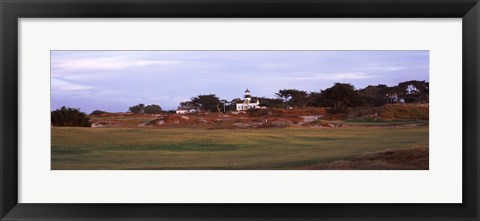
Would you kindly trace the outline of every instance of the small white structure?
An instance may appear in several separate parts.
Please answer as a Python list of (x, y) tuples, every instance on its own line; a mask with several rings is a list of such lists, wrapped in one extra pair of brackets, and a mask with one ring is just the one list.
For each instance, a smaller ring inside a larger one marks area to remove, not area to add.
[(258, 98), (254, 99), (257, 101), (253, 102), (252, 99), (249, 89), (247, 89), (244, 96), (245, 100), (242, 101), (244, 102), (240, 102), (236, 104), (236, 110), (239, 111), (244, 111), (250, 109), (259, 109), (261, 108), (260, 103)]
[(183, 114), (196, 112), (197, 110), (193, 108), (179, 108), (176, 110), (176, 114)]

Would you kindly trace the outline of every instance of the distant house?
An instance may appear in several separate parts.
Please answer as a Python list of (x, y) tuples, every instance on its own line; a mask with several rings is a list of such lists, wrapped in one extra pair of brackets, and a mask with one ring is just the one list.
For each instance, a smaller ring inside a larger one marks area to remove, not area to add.
[(260, 103), (258, 97), (257, 99), (256, 97), (254, 102), (250, 93), (249, 89), (247, 89), (244, 96), (245, 100), (243, 100), (237, 103), (236, 106), (236, 110), (239, 111), (244, 111), (250, 109), (259, 109), (261, 108)]
[(194, 108), (178, 108), (176, 111), (177, 114), (181, 114), (192, 113), (198, 111)]

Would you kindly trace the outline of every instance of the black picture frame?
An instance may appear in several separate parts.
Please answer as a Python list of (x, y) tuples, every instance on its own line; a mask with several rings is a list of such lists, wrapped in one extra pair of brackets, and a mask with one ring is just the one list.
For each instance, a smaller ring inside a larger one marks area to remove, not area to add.
[[(0, 0), (1, 29), (0, 122), (0, 214), (1, 220), (173, 220), (270, 220), (274, 219), (291, 220), (373, 220), (479, 220), (479, 142), (478, 138), (479, 116), (480, 9), (479, 0), (141, 0), (119, 0), (115, 1), (103, 0)], [(434, 18), (454, 17), (462, 18), (463, 38), (463, 98), (463, 203), (459, 204), (120, 204), (18, 204), (18, 65), (18, 18), (53, 18), (63, 18), (84, 17), (88, 18), (179, 17), (211, 17), (215, 18), (238, 17), (287, 17), (307, 17), (390, 18), (394, 17), (419, 18), (429, 17)]]

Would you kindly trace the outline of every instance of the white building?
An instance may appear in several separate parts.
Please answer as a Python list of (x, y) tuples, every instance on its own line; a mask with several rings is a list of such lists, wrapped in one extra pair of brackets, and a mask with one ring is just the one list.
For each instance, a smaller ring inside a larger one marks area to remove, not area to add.
[(196, 112), (197, 110), (193, 108), (178, 108), (176, 111), (177, 114), (183, 114)]
[(245, 100), (242, 101), (244, 102), (240, 102), (236, 104), (236, 110), (239, 111), (244, 111), (250, 109), (259, 109), (261, 108), (260, 103), (258, 98), (255, 98), (255, 101), (252, 100), (252, 97), (249, 90), (247, 89), (244, 96)]

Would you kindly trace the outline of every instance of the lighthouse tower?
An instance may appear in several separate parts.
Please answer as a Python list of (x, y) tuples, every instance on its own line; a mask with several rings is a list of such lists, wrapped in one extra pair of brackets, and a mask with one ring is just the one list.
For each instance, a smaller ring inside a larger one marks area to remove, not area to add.
[(248, 104), (250, 103), (251, 99), (251, 95), (249, 89), (247, 88), (245, 92), (244, 99), (245, 97), (245, 103)]

